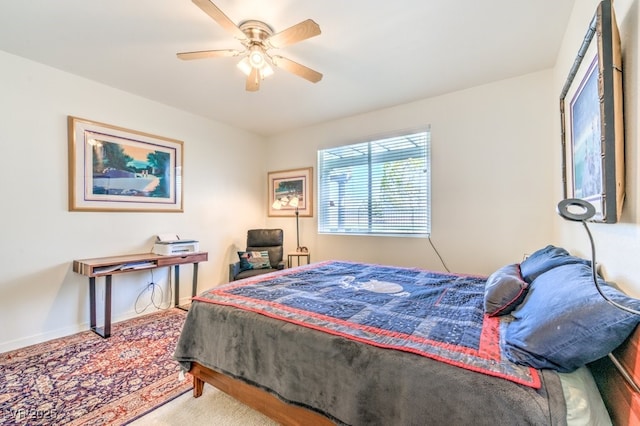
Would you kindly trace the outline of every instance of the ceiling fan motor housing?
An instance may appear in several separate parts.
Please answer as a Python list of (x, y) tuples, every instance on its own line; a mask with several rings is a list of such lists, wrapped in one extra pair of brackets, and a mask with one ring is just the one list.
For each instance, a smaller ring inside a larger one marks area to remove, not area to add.
[(242, 32), (246, 35), (250, 42), (262, 43), (268, 38), (274, 34), (273, 30), (270, 26), (263, 22), (255, 20), (248, 20), (242, 22), (239, 26)]

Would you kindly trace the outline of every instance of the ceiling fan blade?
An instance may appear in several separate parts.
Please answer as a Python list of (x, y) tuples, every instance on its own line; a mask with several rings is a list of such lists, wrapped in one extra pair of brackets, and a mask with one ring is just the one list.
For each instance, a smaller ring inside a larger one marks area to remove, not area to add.
[(261, 77), (258, 69), (253, 67), (250, 73), (247, 78), (245, 87), (247, 91), (255, 91), (259, 90)]
[(280, 56), (275, 55), (271, 58), (273, 63), (273, 64), (280, 68), (282, 68), (313, 83), (317, 83), (322, 79), (323, 75), (316, 71), (291, 60)]
[(273, 35), (267, 39), (269, 45), (274, 48), (279, 48), (291, 45), (293, 44), (321, 34), (320, 26), (312, 19), (308, 19)]
[(192, 0), (196, 5), (213, 19), (222, 27), (228, 32), (232, 34), (236, 38), (240, 40), (245, 40), (246, 36), (235, 23), (228, 18), (222, 11), (209, 0)]
[(177, 53), (177, 58), (184, 60), (190, 60), (208, 58), (223, 57), (227, 57), (238, 56), (241, 52), (237, 50), (207, 50), (205, 51), (201, 51), (185, 52)]

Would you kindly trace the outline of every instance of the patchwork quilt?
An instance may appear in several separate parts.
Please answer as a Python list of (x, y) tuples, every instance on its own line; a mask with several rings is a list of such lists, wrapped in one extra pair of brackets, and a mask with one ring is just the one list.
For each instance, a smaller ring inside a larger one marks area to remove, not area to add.
[(439, 273), (412, 268), (404, 268), (338, 261), (328, 261), (257, 276), (215, 288), (194, 299), (203, 302), (237, 307), (270, 317), (384, 348), (399, 350), (434, 359), (469, 370), (505, 379), (537, 389), (542, 385), (538, 370), (512, 363), (501, 354), (499, 342), (509, 317), (489, 317), (484, 314), (483, 299), (486, 277)]

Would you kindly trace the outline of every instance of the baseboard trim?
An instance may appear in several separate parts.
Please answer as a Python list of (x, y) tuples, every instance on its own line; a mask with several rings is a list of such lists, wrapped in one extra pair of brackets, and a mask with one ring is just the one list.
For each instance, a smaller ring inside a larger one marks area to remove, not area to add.
[[(90, 329), (88, 321), (76, 325), (62, 328), (4, 342), (0, 342), (0, 353), (8, 352), (55, 339), (69, 336), (81, 332), (87, 331)], [(163, 309), (149, 309), (137, 314), (134, 309), (111, 318), (113, 323), (120, 322), (162, 310)], [(180, 305), (187, 304), (191, 301), (191, 297), (180, 298)], [(103, 320), (100, 317), (99, 321)]]

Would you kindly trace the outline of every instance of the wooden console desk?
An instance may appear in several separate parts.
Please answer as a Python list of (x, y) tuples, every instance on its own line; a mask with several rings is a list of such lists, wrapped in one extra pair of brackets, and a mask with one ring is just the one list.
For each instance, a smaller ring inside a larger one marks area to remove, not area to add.
[[(148, 253), (77, 260), (73, 260), (73, 271), (89, 277), (90, 293), (90, 329), (104, 338), (109, 337), (111, 332), (111, 285), (112, 275), (158, 268), (163, 267), (174, 267), (174, 306), (179, 306), (179, 265), (184, 264), (193, 264), (192, 297), (196, 295), (197, 285), (198, 263), (208, 260), (208, 252), (198, 252), (194, 253), (183, 253), (176, 255), (160, 255)], [(105, 276), (105, 312), (104, 327), (97, 327), (96, 318), (96, 277)]]

